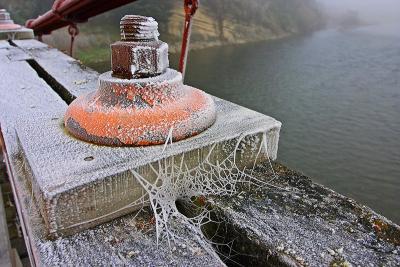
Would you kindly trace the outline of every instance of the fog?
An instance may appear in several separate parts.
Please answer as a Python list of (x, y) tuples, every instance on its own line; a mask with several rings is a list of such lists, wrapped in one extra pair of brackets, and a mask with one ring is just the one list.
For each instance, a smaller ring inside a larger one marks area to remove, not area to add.
[(396, 22), (400, 21), (400, 0), (316, 0), (321, 3), (324, 8), (324, 11), (333, 19), (337, 18), (349, 11), (356, 11), (360, 19), (365, 23), (389, 23)]

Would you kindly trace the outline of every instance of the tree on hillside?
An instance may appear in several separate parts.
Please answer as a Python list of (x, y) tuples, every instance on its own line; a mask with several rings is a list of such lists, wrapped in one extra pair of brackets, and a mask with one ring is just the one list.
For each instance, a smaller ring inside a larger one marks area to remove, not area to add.
[(228, 12), (227, 7), (227, 1), (223, 0), (217, 0), (219, 1), (213, 0), (204, 0), (202, 3), (207, 9), (209, 11), (212, 18), (215, 19), (217, 29), (216, 29), (219, 34), (220, 41), (221, 40), (225, 40), (224, 33), (224, 22), (227, 12)]

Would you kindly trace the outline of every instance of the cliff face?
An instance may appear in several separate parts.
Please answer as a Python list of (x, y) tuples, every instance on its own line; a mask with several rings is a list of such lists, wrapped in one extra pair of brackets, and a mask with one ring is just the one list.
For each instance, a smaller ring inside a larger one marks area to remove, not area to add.
[[(196, 49), (227, 44), (245, 43), (249, 42), (280, 38), (289, 35), (290, 33), (274, 25), (270, 27), (266, 27), (250, 21), (246, 19), (240, 20), (241, 19), (233, 16), (226, 16), (230, 13), (226, 12), (216, 13), (212, 6), (203, 5), (197, 12), (193, 24), (191, 42), (191, 48)], [(179, 46), (181, 41), (184, 17), (183, 17), (181, 5), (176, 5), (171, 11), (171, 16), (168, 20), (168, 24), (166, 32), (161, 32), (162, 35), (166, 36), (170, 44), (171, 51), (179, 51), (180, 47)]]
[[(203, 0), (194, 20), (191, 47), (195, 49), (218, 45), (239, 43), (275, 39), (303, 32), (314, 30), (322, 26), (324, 21), (316, 3), (312, 0), (217, 0)], [(167, 27), (161, 29), (161, 33), (166, 37), (170, 44), (172, 50), (179, 50), (179, 43), (181, 39), (184, 18), (181, 1), (175, 1), (173, 5), (170, 7), (169, 16), (167, 20)]]

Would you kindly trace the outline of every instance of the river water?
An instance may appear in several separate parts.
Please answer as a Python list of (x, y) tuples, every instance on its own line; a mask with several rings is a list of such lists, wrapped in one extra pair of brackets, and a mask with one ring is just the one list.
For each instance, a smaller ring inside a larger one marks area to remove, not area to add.
[[(371, 26), (345, 30), (326, 30), (276, 41), (213, 48), (190, 52), (186, 83), (202, 89), (209, 93), (274, 117), (283, 123), (278, 156), (280, 162), (313, 178), (313, 180), (365, 204), (396, 222), (400, 224), (400, 24), (387, 26)], [(109, 69), (108, 64), (102, 66), (99, 70)], [(172, 61), (175, 66), (176, 56), (172, 55)]]

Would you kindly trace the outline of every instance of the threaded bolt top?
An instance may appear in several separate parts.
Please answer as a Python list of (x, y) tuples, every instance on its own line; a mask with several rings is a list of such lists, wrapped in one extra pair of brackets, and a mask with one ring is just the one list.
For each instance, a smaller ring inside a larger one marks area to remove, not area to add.
[(159, 33), (158, 30), (158, 24), (153, 17), (149, 17), (134, 15), (127, 15), (122, 18), (120, 22), (121, 40), (124, 41), (151, 41), (158, 40)]
[(12, 19), (11, 21), (10, 14), (5, 10), (7, 9), (0, 9), (0, 23), (3, 22), (12, 23)]

